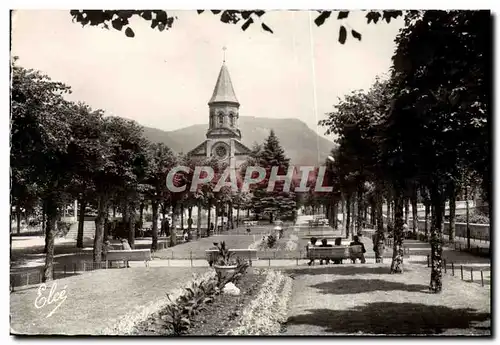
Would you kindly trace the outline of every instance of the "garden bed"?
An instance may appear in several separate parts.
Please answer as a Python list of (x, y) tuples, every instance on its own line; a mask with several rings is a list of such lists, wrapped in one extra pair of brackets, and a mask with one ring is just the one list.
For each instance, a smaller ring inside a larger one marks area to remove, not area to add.
[(269, 270), (249, 269), (237, 279), (230, 279), (241, 290), (238, 296), (227, 294), (218, 289), (225, 284), (217, 283), (216, 277), (195, 283), (183, 293), (171, 299), (169, 304), (143, 321), (135, 325), (133, 335), (169, 336), (176, 335), (196, 336), (203, 335), (269, 335), (279, 333), (286, 318), (288, 303), (291, 293), (291, 278), (279, 271)]
[(265, 275), (257, 273), (253, 273), (249, 272), (242, 277), (241, 281), (236, 284), (242, 294), (235, 296), (224, 294), (217, 295), (213, 303), (208, 305), (206, 309), (194, 317), (193, 322), (193, 326), (187, 333), (187, 335), (224, 335), (230, 329), (237, 326), (237, 322), (244, 308), (255, 298), (265, 279)]

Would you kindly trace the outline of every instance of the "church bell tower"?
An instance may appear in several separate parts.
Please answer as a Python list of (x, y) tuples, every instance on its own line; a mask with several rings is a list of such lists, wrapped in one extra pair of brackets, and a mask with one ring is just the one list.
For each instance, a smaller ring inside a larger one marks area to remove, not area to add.
[(222, 162), (228, 163), (231, 168), (236, 168), (244, 161), (251, 150), (241, 142), (242, 136), (239, 127), (239, 112), (240, 104), (236, 97), (227, 66), (224, 59), (211, 97), (208, 103), (209, 111), (209, 123), (205, 141), (191, 152), (192, 155), (197, 156), (214, 157)]

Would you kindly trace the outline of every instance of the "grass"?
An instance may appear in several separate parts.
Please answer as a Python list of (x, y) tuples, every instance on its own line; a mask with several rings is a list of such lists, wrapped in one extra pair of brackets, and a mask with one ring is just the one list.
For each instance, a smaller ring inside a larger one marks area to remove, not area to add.
[(371, 264), (369, 265), (349, 265), (288, 270), (294, 278), (294, 286), (292, 294), (292, 304), (286, 324), (287, 328), (285, 335), (369, 335), (377, 334), (410, 335), (438, 334), (447, 335), (491, 335), (491, 318), (490, 289), (462, 281), (458, 278), (443, 274), (443, 291), (439, 294), (431, 294), (428, 289), (430, 269), (415, 265), (407, 265), (404, 274), (394, 275), (389, 274), (388, 264)]
[(55, 303), (38, 309), (34, 305), (38, 290), (38, 286), (32, 286), (10, 294), (11, 334), (56, 334), (79, 335), (92, 335), (99, 334), (104, 330), (115, 327), (117, 323), (127, 315), (144, 312), (144, 308), (153, 302), (165, 297), (167, 292), (174, 291), (180, 287), (185, 286), (192, 278), (193, 273), (201, 274), (210, 270), (203, 268), (184, 268), (162, 267), (160, 268), (134, 268), (93, 271), (85, 274), (61, 279), (47, 284), (48, 288), (43, 295), (48, 297), (48, 291), (53, 284), (57, 284), (57, 291), (61, 291), (65, 287), (67, 298), (49, 318), (46, 317), (55, 306)]

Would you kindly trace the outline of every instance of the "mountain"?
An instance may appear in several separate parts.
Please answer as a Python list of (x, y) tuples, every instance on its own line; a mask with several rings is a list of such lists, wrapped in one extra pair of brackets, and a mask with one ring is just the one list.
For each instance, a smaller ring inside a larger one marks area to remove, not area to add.
[[(298, 165), (316, 165), (323, 164), (326, 158), (335, 144), (332, 142), (318, 135), (303, 122), (297, 119), (277, 119), (241, 116), (239, 119), (239, 125), (242, 135), (242, 142), (250, 148), (256, 143), (263, 143), (268, 136), (271, 129), (273, 129), (280, 141), (280, 143), (293, 164)], [(180, 129), (173, 131), (164, 131), (159, 129), (144, 126), (144, 135), (150, 142), (162, 142), (178, 153), (182, 152), (187, 153), (205, 140), (208, 124), (199, 124)], [(319, 163), (318, 160), (318, 151), (319, 153)]]

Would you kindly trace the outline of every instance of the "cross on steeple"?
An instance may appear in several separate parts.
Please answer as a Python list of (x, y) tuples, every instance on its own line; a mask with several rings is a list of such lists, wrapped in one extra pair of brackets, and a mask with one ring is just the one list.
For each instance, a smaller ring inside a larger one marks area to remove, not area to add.
[(222, 49), (223, 49), (223, 62), (225, 62), (226, 58), (226, 51), (227, 49), (224, 45)]

